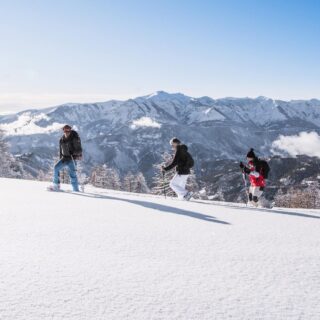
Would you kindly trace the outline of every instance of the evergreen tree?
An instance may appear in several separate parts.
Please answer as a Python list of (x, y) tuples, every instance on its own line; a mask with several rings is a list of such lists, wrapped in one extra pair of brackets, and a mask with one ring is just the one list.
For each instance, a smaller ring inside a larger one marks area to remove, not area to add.
[(105, 163), (104, 165), (95, 167), (92, 172), (90, 181), (94, 186), (107, 189), (120, 190), (121, 190), (121, 183), (120, 178), (118, 173), (115, 169), (111, 168), (109, 168)]
[(41, 181), (50, 181), (48, 180), (48, 176), (47, 172), (42, 171), (44, 170), (39, 170), (36, 180)]
[(197, 181), (196, 176), (193, 169), (192, 171), (191, 169), (191, 173), (188, 179), (186, 187), (188, 190), (189, 191), (193, 192), (193, 198), (200, 198), (199, 192), (200, 190), (199, 185)]
[(4, 135), (2, 131), (0, 131), (0, 164), (1, 162), (0, 169), (0, 177), (15, 178), (29, 178), (29, 175), (25, 172), (24, 171), (21, 162), (19, 161), (10, 153), (8, 144), (7, 143), (4, 139)]
[(166, 171), (164, 175), (161, 170), (161, 167), (166, 165), (172, 161), (172, 157), (169, 153), (164, 153), (162, 157), (162, 162), (159, 164), (154, 165), (155, 171), (156, 173), (153, 179), (153, 187), (151, 191), (152, 194), (161, 195), (163, 195), (166, 191), (166, 195), (170, 197), (174, 197), (176, 196), (174, 192), (171, 189), (169, 185), (170, 181), (173, 177), (176, 171), (172, 170), (167, 172)]
[(130, 172), (124, 177), (122, 186), (124, 191), (138, 193), (149, 193), (149, 189), (146, 182), (144, 175), (141, 173), (136, 174), (138, 175), (134, 175)]
[(140, 172), (135, 176), (134, 191), (132, 192), (139, 193), (149, 193), (149, 189), (146, 182), (144, 175)]
[(129, 192), (135, 192), (134, 189), (135, 180), (135, 176), (130, 172), (127, 174), (126, 174), (123, 180), (123, 190)]

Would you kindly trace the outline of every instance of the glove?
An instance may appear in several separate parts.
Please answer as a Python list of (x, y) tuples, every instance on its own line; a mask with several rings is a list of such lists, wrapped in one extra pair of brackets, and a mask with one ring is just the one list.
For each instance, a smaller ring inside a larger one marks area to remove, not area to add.
[(241, 170), (242, 169), (245, 167), (243, 163), (244, 162), (240, 162), (239, 167), (240, 165)]

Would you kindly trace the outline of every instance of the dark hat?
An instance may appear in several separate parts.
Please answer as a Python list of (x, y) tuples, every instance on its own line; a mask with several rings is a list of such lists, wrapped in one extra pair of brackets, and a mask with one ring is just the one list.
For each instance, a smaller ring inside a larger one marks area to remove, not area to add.
[(249, 152), (247, 154), (247, 158), (256, 158), (256, 156), (254, 152), (254, 150), (252, 147)]
[(66, 124), (67, 125), (63, 126), (62, 130), (67, 130), (65, 129), (71, 130), (72, 128), (70, 125)]
[(172, 143), (176, 143), (180, 144), (182, 142), (177, 138), (175, 137), (170, 140), (170, 145), (174, 144)]

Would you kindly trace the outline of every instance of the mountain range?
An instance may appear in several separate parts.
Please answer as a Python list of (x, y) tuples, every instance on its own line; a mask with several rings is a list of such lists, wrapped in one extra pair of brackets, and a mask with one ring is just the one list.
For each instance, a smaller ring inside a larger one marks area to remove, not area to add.
[(188, 145), (196, 163), (195, 172), (201, 172), (203, 162), (207, 165), (208, 161), (225, 159), (234, 160), (243, 159), (249, 148), (253, 147), (259, 155), (267, 157), (272, 155), (272, 143), (281, 135), (293, 135), (303, 131), (314, 131), (320, 133), (320, 99), (286, 101), (269, 99), (265, 97), (249, 98), (233, 98), (213, 99), (209, 97), (193, 98), (180, 93), (172, 94), (161, 91), (149, 95), (123, 101), (114, 100), (100, 103), (70, 103), (43, 109), (32, 109), (9, 115), (0, 115), (0, 128), (4, 131), (6, 139), (10, 144), (12, 153), (21, 158), (32, 175), (36, 175), (39, 169), (48, 170), (52, 165), (52, 160), (58, 156), (58, 139), (62, 133), (61, 129), (64, 124), (69, 123), (80, 133), (84, 148), (84, 167), (88, 174), (93, 165), (106, 163), (115, 168), (122, 174), (128, 171), (141, 172), (150, 180), (154, 172), (154, 164), (161, 161), (163, 153), (170, 151), (169, 140), (175, 135)]

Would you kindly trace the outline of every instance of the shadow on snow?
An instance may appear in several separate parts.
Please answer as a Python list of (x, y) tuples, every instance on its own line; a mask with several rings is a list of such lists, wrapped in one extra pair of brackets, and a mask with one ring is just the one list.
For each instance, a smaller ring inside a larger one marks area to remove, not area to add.
[(174, 214), (186, 216), (193, 218), (210, 222), (218, 223), (226, 225), (231, 225), (228, 222), (216, 219), (215, 217), (199, 213), (178, 208), (160, 204), (147, 201), (133, 200), (123, 198), (113, 197), (108, 195), (104, 195), (91, 193), (71, 193), (69, 194), (85, 197), (119, 201), (126, 202), (137, 205), (152, 209), (161, 211)]
[[(264, 212), (276, 214), (285, 215), (302, 217), (307, 218), (320, 219), (320, 216), (314, 215), (309, 214), (305, 213), (290, 211), (281, 210), (262, 208), (257, 208), (242, 206), (238, 206), (230, 204), (224, 204), (218, 203), (220, 204), (214, 204), (217, 206), (224, 207), (228, 207), (233, 209), (235, 208), (241, 210), (251, 211), (251, 210), (260, 212)], [(198, 201), (196, 202), (209, 205), (213, 205), (212, 204), (204, 202)]]

